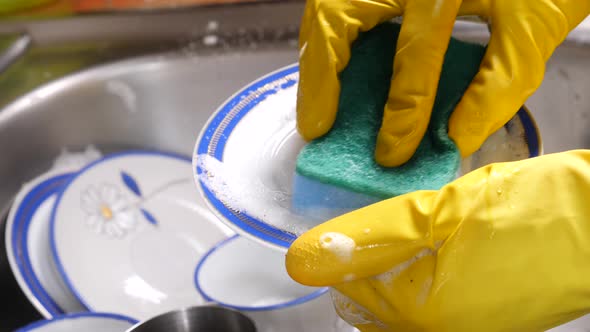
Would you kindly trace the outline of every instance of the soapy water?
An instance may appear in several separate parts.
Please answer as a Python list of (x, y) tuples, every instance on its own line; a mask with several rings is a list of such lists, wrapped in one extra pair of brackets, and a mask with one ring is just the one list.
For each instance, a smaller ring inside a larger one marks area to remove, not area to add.
[(204, 171), (198, 177), (202, 184), (206, 186), (209, 191), (213, 192), (224, 205), (237, 213), (242, 213), (294, 234), (299, 235), (307, 230), (306, 222), (302, 217), (290, 212), (290, 195), (286, 192), (273, 190), (263, 184), (260, 179), (244, 177), (231, 171), (226, 165), (213, 157), (202, 153), (197, 159), (197, 167)]
[[(297, 157), (306, 143), (296, 130), (296, 113), (297, 83), (285, 88), (281, 88), (259, 103), (240, 120), (227, 139), (221, 161), (208, 154), (196, 155), (198, 168), (202, 171), (198, 176), (201, 183), (231, 210), (254, 218), (276, 228), (298, 235), (326, 220), (323, 218), (313, 219), (314, 214), (321, 216), (330, 215), (319, 210), (317, 213), (306, 211), (305, 216), (294, 211), (291, 206), (292, 187)], [(467, 158), (463, 159), (457, 177), (483, 166), (496, 162), (521, 160), (528, 157), (529, 152), (522, 123), (516, 117), (505, 126), (489, 137), (479, 151)], [(323, 205), (317, 209), (330, 209)]]
[(281, 89), (258, 104), (255, 109), (241, 119), (239, 125), (235, 127), (226, 143), (222, 162), (209, 154), (196, 155), (196, 166), (202, 171), (198, 176), (201, 183), (219, 199), (227, 207), (237, 213), (244, 214), (282, 230), (299, 236), (317, 223), (294, 212), (291, 207), (291, 188), (295, 170), (296, 157), (306, 143), (296, 132), (296, 115), (295, 108), (297, 89), (295, 85)]

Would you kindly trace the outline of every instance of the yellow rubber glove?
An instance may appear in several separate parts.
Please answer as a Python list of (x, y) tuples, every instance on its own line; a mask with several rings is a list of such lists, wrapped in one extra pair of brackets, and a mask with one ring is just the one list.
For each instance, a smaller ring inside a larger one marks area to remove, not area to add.
[(360, 31), (366, 31), (387, 20), (403, 15), (403, 22), (397, 46), (397, 52), (393, 66), (394, 73), (375, 152), (376, 161), (384, 166), (397, 166), (409, 160), (417, 148), (428, 126), (444, 57), (457, 15), (475, 15), (489, 19), (492, 28), (491, 39), (479, 72), (450, 118), (449, 133), (465, 158), (481, 147), (487, 137), (504, 125), (518, 110), (541, 83), (545, 69), (545, 64), (555, 49), (566, 37), (590, 12), (590, 1), (584, 0), (307, 0), (300, 33), (300, 81), (298, 95), (297, 116), (298, 130), (305, 139), (312, 140), (327, 133), (335, 120), (340, 89), (338, 75), (346, 66), (350, 57), (350, 46)]
[(501, 331), (540, 332), (590, 312), (590, 150), (575, 150), (515, 162), (493, 164), (469, 173), (437, 191), (420, 191), (396, 197), (350, 213), (315, 227), (297, 239), (287, 253), (286, 268), (291, 277), (300, 283), (312, 286), (332, 286), (335, 290), (334, 304), (342, 317), (362, 331), (376, 331), (497, 332)]

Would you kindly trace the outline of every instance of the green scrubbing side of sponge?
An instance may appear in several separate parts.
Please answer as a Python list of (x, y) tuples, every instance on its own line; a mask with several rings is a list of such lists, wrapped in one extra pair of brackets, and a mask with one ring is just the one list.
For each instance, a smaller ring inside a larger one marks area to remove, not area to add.
[[(306, 145), (298, 156), (296, 170), (298, 174), (311, 179), (377, 198), (384, 199), (418, 190), (438, 189), (455, 179), (460, 165), (460, 154), (455, 144), (447, 135), (449, 117), (478, 70), (485, 51), (483, 46), (452, 39), (447, 50), (429, 126), (414, 156), (402, 166), (390, 168), (381, 167), (374, 161), (374, 149), (391, 81), (393, 64), (400, 25), (395, 23), (384, 23), (367, 32), (361, 33), (351, 49), (351, 60), (340, 76), (341, 86), (338, 114), (330, 132)], [(427, 44), (424, 51), (428, 53)]]

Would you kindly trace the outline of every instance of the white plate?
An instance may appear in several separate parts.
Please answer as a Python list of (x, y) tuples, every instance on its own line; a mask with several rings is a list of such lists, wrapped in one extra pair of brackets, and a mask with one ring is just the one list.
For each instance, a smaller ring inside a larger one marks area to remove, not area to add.
[[(305, 143), (296, 130), (296, 97), (298, 77), (298, 65), (292, 65), (268, 75), (252, 83), (226, 101), (214, 114), (202, 131), (197, 141), (193, 157), (193, 169), (197, 186), (213, 211), (227, 224), (241, 234), (284, 252), (297, 236), (318, 223), (302, 219), (290, 210), (291, 188), (297, 155)], [(495, 161), (506, 161), (524, 159), (542, 154), (540, 136), (531, 114), (524, 107), (509, 123), (488, 139), (480, 151), (462, 162), (460, 170), (464, 173)]]
[(45, 318), (49, 318), (66, 313), (76, 312), (86, 310), (63, 282), (58, 273), (51, 255), (51, 247), (49, 241), (49, 224), (51, 213), (56, 197), (63, 187), (71, 177), (73, 173), (64, 173), (52, 171), (38, 177), (25, 185), (16, 197), (12, 208), (7, 219), (5, 240), (8, 259), (13, 273), (20, 287), (34, 306)]
[(233, 233), (216, 219), (200, 200), (191, 178), (190, 160), (182, 156), (146, 151), (133, 151), (108, 156), (87, 166), (70, 181), (59, 196), (52, 215), (50, 240), (55, 261), (64, 280), (78, 299), (89, 311), (114, 312), (141, 320), (180, 307), (202, 304), (203, 300), (193, 286), (193, 270), (201, 255), (212, 246)]
[(354, 331), (354, 329), (341, 320), (336, 313), (331, 303), (327, 288), (307, 287), (294, 282), (286, 272), (283, 254), (244, 237), (234, 236), (220, 243), (203, 256), (195, 271), (195, 286), (204, 298), (219, 305), (240, 311), (251, 316), (260, 332), (283, 331), (318, 331), (327, 332)]
[(64, 148), (60, 154), (55, 160), (51, 170), (38, 176), (24, 184), (15, 198), (6, 222), (5, 242), (7, 255), (11, 269), (21, 289), (25, 295), (34, 306), (45, 318), (49, 318), (66, 313), (83, 311), (84, 308), (63, 282), (58, 273), (51, 252), (49, 240), (49, 221), (54, 202), (59, 192), (72, 175), (87, 164), (100, 158), (103, 154), (93, 146), (87, 146), (83, 152), (70, 151)]
[(86, 332), (125, 332), (138, 322), (130, 318), (119, 315), (104, 313), (78, 313), (76, 314), (68, 314), (58, 316), (52, 319), (39, 321), (30, 324), (19, 329), (15, 332), (77, 332), (83, 331)]

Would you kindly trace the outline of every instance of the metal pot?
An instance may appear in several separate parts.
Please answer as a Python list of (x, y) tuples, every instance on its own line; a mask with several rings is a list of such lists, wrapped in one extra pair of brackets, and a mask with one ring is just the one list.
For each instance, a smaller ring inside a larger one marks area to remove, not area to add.
[(254, 322), (246, 316), (236, 311), (216, 306), (198, 306), (174, 311), (159, 315), (148, 320), (137, 324), (126, 332), (232, 332), (257, 332)]

